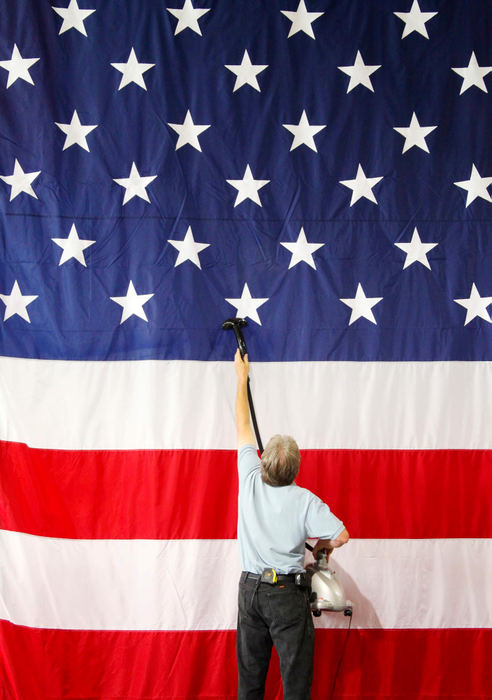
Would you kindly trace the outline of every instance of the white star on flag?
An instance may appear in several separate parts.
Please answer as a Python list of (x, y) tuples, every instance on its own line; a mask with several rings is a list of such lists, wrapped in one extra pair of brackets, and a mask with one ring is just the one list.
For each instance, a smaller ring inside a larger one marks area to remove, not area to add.
[(23, 170), (17, 159), (15, 159), (14, 170), (11, 176), (0, 176), (2, 180), (11, 186), (10, 201), (16, 198), (19, 194), (23, 192), (37, 199), (38, 199), (31, 185), (34, 180), (38, 177), (41, 171), (26, 173)]
[(174, 35), (176, 35), (185, 29), (189, 28), (196, 33), (202, 36), (202, 33), (198, 21), (203, 15), (210, 11), (211, 8), (199, 9), (194, 8), (191, 0), (185, 0), (182, 9), (176, 9), (166, 8), (169, 13), (178, 19)]
[(232, 298), (224, 299), (238, 310), (237, 311), (236, 316), (242, 318), (248, 317), (261, 326), (261, 322), (257, 310), (260, 306), (269, 300), (269, 298), (252, 298), (247, 282), (245, 283), (243, 289), (241, 298), (232, 299)]
[(179, 251), (179, 253), (176, 261), (174, 267), (176, 267), (188, 260), (195, 264), (201, 270), (201, 266), (199, 258), (199, 253), (211, 245), (208, 243), (201, 243), (195, 242), (192, 231), (191, 226), (189, 226), (185, 235), (185, 238), (181, 241), (169, 239), (168, 242)]
[(80, 9), (76, 0), (71, 0), (67, 8), (63, 8), (52, 6), (52, 8), (63, 20), (59, 33), (59, 35), (71, 29), (75, 29), (85, 36), (87, 36), (87, 34), (84, 23), (85, 19), (95, 12), (95, 9)]
[(17, 281), (16, 279), (9, 295), (0, 294), (0, 298), (6, 306), (3, 320), (5, 321), (14, 315), (18, 315), (25, 320), (30, 323), (30, 319), (26, 307), (36, 299), (38, 298), (38, 295), (22, 295)]
[(77, 144), (86, 151), (90, 150), (88, 146), (86, 136), (99, 125), (82, 125), (76, 110), (74, 110), (70, 124), (55, 123), (56, 125), (66, 136), (65, 142), (62, 150), (65, 150), (71, 146)]
[(429, 38), (425, 24), (433, 17), (439, 13), (435, 12), (422, 12), (419, 5), (418, 0), (413, 0), (413, 3), (409, 12), (394, 12), (394, 14), (405, 23), (402, 35), (402, 39), (415, 31), (428, 39)]
[(14, 44), (11, 59), (0, 61), (0, 67), (8, 71), (9, 73), (6, 86), (8, 89), (17, 79), (21, 79), (33, 85), (35, 84), (28, 70), (40, 59), (38, 58), (22, 58), (16, 44)]
[(406, 253), (406, 258), (403, 267), (405, 269), (415, 262), (419, 262), (429, 269), (432, 269), (427, 258), (427, 253), (439, 244), (435, 243), (423, 243), (420, 238), (417, 228), (415, 226), (411, 241), (408, 243), (396, 243), (394, 244)]
[(488, 91), (484, 79), (487, 74), (492, 71), (492, 66), (479, 66), (474, 52), (472, 52), (468, 66), (461, 68), (456, 67), (450, 68), (461, 77), (463, 78), (460, 95), (471, 87), (476, 86), (482, 91), (487, 93)]
[(287, 17), (292, 24), (288, 36), (288, 38), (301, 31), (305, 33), (311, 38), (315, 39), (315, 37), (312, 26), (313, 22), (324, 14), (324, 12), (308, 12), (304, 0), (300, 0), (296, 11), (281, 10), (282, 14)]
[(314, 269), (316, 268), (313, 257), (313, 253), (325, 245), (324, 243), (308, 243), (303, 227), (302, 226), (296, 242), (280, 242), (280, 244), (292, 253), (290, 264), (288, 270), (300, 262), (304, 262)]
[(238, 192), (234, 205), (235, 207), (246, 199), (250, 199), (261, 207), (262, 205), (259, 196), (258, 191), (271, 181), (269, 180), (254, 180), (249, 164), (247, 164), (244, 175), (242, 180), (227, 180), (227, 183), (239, 191)]
[(126, 296), (116, 297), (110, 297), (111, 300), (123, 307), (120, 325), (133, 315), (135, 315), (148, 322), (146, 314), (142, 306), (149, 301), (155, 294), (137, 294), (132, 281), (130, 280)]
[(357, 51), (356, 59), (352, 66), (338, 66), (338, 69), (350, 76), (350, 79), (347, 90), (347, 94), (353, 89), (360, 84), (366, 87), (373, 92), (374, 92), (370, 76), (373, 73), (381, 67), (381, 65), (365, 65), (362, 57), (360, 51)]
[(299, 123), (297, 125), (293, 124), (282, 124), (282, 126), (294, 135), (294, 138), (290, 150), (291, 151), (303, 144), (307, 146), (313, 151), (318, 152), (314, 140), (314, 136), (327, 126), (325, 125), (310, 125), (305, 110), (303, 110)]
[(152, 181), (156, 179), (157, 175), (149, 176), (140, 176), (137, 168), (135, 162), (132, 163), (130, 174), (128, 178), (112, 179), (118, 184), (126, 189), (123, 201), (123, 206), (134, 197), (136, 196), (150, 203), (150, 200), (146, 189)]
[(426, 136), (432, 132), (438, 126), (431, 126), (425, 127), (420, 125), (416, 116), (415, 111), (412, 115), (411, 121), (408, 127), (393, 127), (393, 129), (403, 136), (405, 137), (402, 153), (404, 153), (414, 146), (416, 146), (428, 153), (430, 152), (425, 140)]
[(118, 91), (133, 82), (144, 89), (147, 90), (146, 84), (143, 77), (143, 73), (156, 65), (152, 63), (139, 63), (133, 47), (132, 46), (127, 63), (111, 63), (111, 66), (123, 74), (119, 86)]
[(268, 67), (267, 65), (252, 64), (247, 50), (245, 50), (243, 56), (241, 64), (235, 65), (225, 65), (226, 68), (236, 75), (235, 85), (234, 83), (233, 93), (245, 85), (249, 85), (259, 92), (261, 92), (259, 84), (256, 76)]
[(466, 325), (477, 316), (485, 320), (490, 323), (492, 322), (490, 315), (486, 308), (486, 307), (492, 303), (492, 296), (486, 297), (481, 297), (474, 282), (471, 289), (470, 297), (466, 299), (454, 299), (453, 301), (467, 309), (464, 325)]
[(487, 189), (492, 183), (492, 177), (481, 177), (475, 165), (473, 163), (470, 178), (470, 180), (455, 182), (453, 184), (467, 191), (467, 197), (465, 207), (468, 207), (478, 196), (488, 202), (492, 202), (492, 199)]
[(384, 178), (380, 177), (367, 178), (360, 164), (359, 164), (355, 179), (342, 181), (338, 181), (346, 187), (352, 190), (352, 193), (350, 205), (351, 206), (363, 197), (364, 197), (374, 203), (378, 203), (371, 189)]
[(177, 150), (187, 144), (191, 145), (192, 147), (201, 152), (201, 148), (198, 137), (201, 133), (210, 127), (210, 125), (195, 125), (192, 118), (190, 111), (188, 109), (183, 123), (179, 124), (167, 123), (174, 131), (178, 133), (178, 139), (175, 148)]
[(384, 298), (372, 298), (366, 297), (363, 288), (359, 282), (357, 289), (355, 298), (342, 298), (339, 300), (352, 309), (349, 325), (350, 325), (359, 319), (363, 317), (375, 324), (377, 323), (371, 308), (378, 303)]
[(87, 248), (95, 243), (97, 241), (85, 239), (80, 239), (75, 225), (73, 223), (68, 236), (66, 239), (56, 238), (51, 239), (54, 243), (61, 247), (63, 251), (58, 264), (60, 266), (72, 258), (74, 258), (84, 266), (87, 267), (83, 251)]

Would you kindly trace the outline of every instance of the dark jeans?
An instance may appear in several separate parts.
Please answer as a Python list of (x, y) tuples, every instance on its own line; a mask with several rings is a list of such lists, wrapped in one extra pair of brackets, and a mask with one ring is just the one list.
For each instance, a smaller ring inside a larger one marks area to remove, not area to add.
[(309, 700), (313, 671), (314, 629), (310, 608), (308, 591), (295, 585), (294, 581), (284, 581), (276, 585), (261, 582), (258, 587), (256, 581), (248, 579), (239, 583), (238, 609), (237, 654), (239, 682), (238, 695), (239, 700), (261, 700), (264, 696), (264, 689), (273, 643), (279, 656), (283, 688), (284, 700)]

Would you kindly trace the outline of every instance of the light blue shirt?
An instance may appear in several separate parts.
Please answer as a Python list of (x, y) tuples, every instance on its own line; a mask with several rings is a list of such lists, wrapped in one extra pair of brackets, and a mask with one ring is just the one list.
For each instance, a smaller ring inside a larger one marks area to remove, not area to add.
[(242, 570), (260, 574), (264, 568), (274, 568), (279, 573), (292, 573), (304, 571), (305, 539), (310, 538), (335, 539), (344, 529), (344, 525), (316, 495), (294, 483), (287, 486), (274, 487), (264, 483), (261, 478), (260, 460), (255, 446), (248, 444), (240, 448), (238, 456), (239, 490), (238, 515), (238, 538)]

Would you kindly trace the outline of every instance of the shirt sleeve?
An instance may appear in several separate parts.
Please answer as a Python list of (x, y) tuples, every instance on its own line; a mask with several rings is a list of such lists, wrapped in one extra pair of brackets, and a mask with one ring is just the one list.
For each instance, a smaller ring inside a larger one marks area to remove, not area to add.
[(247, 444), (242, 446), (238, 453), (238, 466), (239, 480), (241, 481), (247, 478), (250, 473), (260, 468), (261, 463), (255, 446), (251, 444)]
[(328, 505), (326, 504), (313, 494), (311, 494), (311, 499), (308, 506), (306, 521), (306, 525), (308, 537), (324, 539), (335, 539), (344, 529), (344, 523), (332, 513)]

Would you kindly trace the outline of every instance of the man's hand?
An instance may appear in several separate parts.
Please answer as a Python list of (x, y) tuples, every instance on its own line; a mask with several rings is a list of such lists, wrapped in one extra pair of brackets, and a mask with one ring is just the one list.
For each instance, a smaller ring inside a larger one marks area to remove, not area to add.
[(324, 551), (326, 555), (327, 561), (334, 548), (331, 544), (331, 540), (318, 540), (318, 542), (313, 549), (312, 553), (315, 560), (317, 559), (317, 556), (320, 551)]
[(346, 544), (349, 540), (349, 533), (345, 528), (335, 539), (327, 540), (319, 539), (317, 543), (313, 549), (313, 555), (316, 560), (317, 553), (321, 550), (325, 550), (327, 558), (327, 561), (334, 548), (337, 548)]
[(239, 348), (236, 351), (234, 359), (234, 363), (238, 379), (238, 381), (242, 381), (246, 382), (249, 374), (249, 367), (248, 354), (245, 354), (243, 359), (241, 356)]

